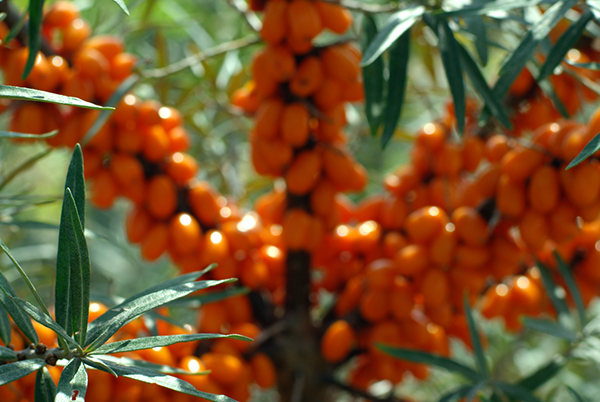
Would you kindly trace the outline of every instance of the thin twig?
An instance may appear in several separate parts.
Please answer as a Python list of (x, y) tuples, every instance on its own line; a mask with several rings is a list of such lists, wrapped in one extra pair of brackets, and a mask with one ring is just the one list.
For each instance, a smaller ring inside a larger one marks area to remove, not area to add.
[(331, 376), (324, 378), (325, 382), (334, 386), (353, 395), (375, 402), (407, 402), (404, 400), (394, 396), (392, 392), (388, 397), (383, 398), (377, 397), (367, 392), (357, 388), (355, 388)]
[(246, 2), (241, 0), (226, 0), (229, 5), (240, 13), (249, 27), (256, 32), (260, 32), (262, 28), (262, 23), (255, 13), (249, 10), (248, 6)]
[(207, 59), (226, 53), (230, 51), (239, 49), (259, 43), (260, 43), (260, 38), (252, 36), (235, 40), (218, 45), (205, 51), (198, 52), (170, 65), (160, 68), (145, 71), (141, 75), (145, 78), (159, 78), (178, 72), (195, 65)]
[(339, 0), (318, 0), (320, 1), (340, 5), (350, 10), (355, 11), (369, 13), (387, 13), (399, 10), (401, 5), (397, 2), (394, 2), (386, 4), (364, 4), (360, 2), (349, 0), (337, 1)]

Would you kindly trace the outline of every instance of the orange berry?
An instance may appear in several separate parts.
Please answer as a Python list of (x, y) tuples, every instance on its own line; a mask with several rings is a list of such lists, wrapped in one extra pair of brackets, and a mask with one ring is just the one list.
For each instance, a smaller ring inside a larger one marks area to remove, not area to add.
[(322, 163), (320, 155), (315, 151), (304, 151), (298, 154), (288, 170), (286, 176), (286, 183), (288, 191), (292, 194), (301, 195), (308, 193), (316, 184), (320, 177)]
[(153, 261), (159, 258), (167, 249), (169, 237), (169, 231), (167, 225), (163, 223), (154, 223), (145, 234), (145, 235), (141, 242), (141, 254), (144, 259), (148, 261)]
[(197, 248), (201, 238), (202, 232), (200, 226), (194, 217), (185, 213), (180, 213), (171, 218), (169, 225), (169, 232), (170, 244), (178, 253), (183, 255), (189, 253)]
[(158, 219), (165, 219), (170, 217), (175, 211), (177, 207), (177, 189), (172, 179), (165, 175), (158, 175), (149, 180), (148, 185), (146, 204), (148, 210), (152, 216)]
[(194, 177), (198, 170), (198, 162), (191, 155), (179, 152), (175, 152), (170, 156), (164, 166), (166, 172), (174, 181), (177, 185), (182, 186)]
[(328, 327), (321, 340), (321, 355), (328, 361), (334, 363), (342, 361), (349, 353), (356, 343), (356, 336), (353, 328), (344, 320), (337, 320)]
[(263, 353), (255, 353), (250, 361), (255, 381), (258, 386), (262, 388), (269, 388), (275, 385), (276, 377), (276, 369), (273, 363), (269, 357)]
[(408, 215), (404, 223), (404, 229), (412, 240), (417, 243), (422, 244), (427, 243), (439, 234), (448, 222), (448, 217), (444, 211), (437, 207), (425, 207), (417, 210)]

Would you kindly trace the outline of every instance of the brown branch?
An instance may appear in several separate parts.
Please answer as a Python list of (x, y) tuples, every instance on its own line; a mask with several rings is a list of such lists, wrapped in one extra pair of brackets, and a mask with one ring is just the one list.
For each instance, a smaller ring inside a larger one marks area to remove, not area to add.
[(260, 43), (260, 38), (253, 36), (235, 40), (218, 45), (205, 51), (201, 51), (185, 58), (177, 62), (164, 67), (145, 71), (141, 74), (145, 78), (161, 78), (176, 73), (210, 58), (221, 55), (230, 51), (239, 49)]

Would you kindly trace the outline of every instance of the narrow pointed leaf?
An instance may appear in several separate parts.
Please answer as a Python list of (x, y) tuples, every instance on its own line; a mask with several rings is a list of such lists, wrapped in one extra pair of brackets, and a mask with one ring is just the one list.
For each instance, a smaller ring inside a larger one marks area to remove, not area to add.
[(558, 96), (552, 84), (546, 80), (538, 82), (539, 87), (549, 96), (554, 106), (565, 119), (571, 117), (562, 101)]
[(472, 386), (468, 385), (469, 386), (463, 386), (459, 388), (449, 392), (441, 396), (440, 399), (436, 402), (456, 402), (460, 400), (465, 397), (469, 392), (471, 390)]
[(0, 366), (0, 386), (10, 383), (26, 376), (45, 366), (45, 362), (40, 359), (31, 359), (5, 364)]
[(38, 370), (36, 375), (35, 392), (35, 402), (54, 402), (55, 397), (57, 392), (57, 388), (47, 368), (43, 367)]
[(585, 312), (585, 308), (581, 294), (571, 272), (570, 268), (564, 261), (556, 251), (554, 251), (554, 256), (557, 262), (558, 269), (561, 275), (565, 281), (567, 287), (573, 298), (579, 316), (581, 328), (585, 326), (587, 320)]
[(13, 263), (13, 264), (17, 269), (19, 273), (31, 292), (35, 297), (37, 302), (40, 307), (45, 313), (49, 314), (49, 313), (40, 295), (28, 276), (20, 265), (16, 260), (4, 242), (0, 238), (0, 247)]
[(548, 0), (490, 0), (492, 1), (471, 2), (467, 3), (461, 7), (448, 9), (442, 13), (448, 16), (465, 16), (486, 14), (487, 13), (501, 11), (505, 11), (517, 8), (523, 8), (529, 6), (534, 6)]
[(559, 338), (573, 342), (577, 340), (577, 335), (560, 324), (548, 319), (539, 319), (524, 317), (522, 320), (525, 326), (530, 329), (536, 331), (540, 332)]
[(106, 372), (112, 375), (116, 378), (118, 378), (118, 376), (114, 371), (113, 369), (108, 366), (101, 360), (93, 356), (87, 356), (82, 358), (82, 362), (86, 364), (86, 366), (95, 368), (98, 370)]
[(480, 375), (485, 379), (489, 378), (489, 373), (479, 334), (475, 323), (471, 309), (469, 304), (469, 300), (466, 293), (463, 298), (463, 303), (468, 326), (471, 340), (473, 347), (473, 351), (478, 369)]
[(475, 89), (481, 96), (492, 114), (507, 128), (513, 128), (508, 115), (501, 101), (492, 91), (489, 87), (483, 75), (469, 51), (459, 44), (458, 43), (459, 54), (462, 65), (465, 71), (469, 77)]
[(443, 65), (450, 89), (453, 100), (458, 131), (462, 135), (464, 128), (466, 106), (465, 89), (462, 70), (460, 62), (457, 56), (459, 53), (459, 47), (453, 32), (445, 19), (441, 18), (437, 20), (437, 33), (439, 41), (439, 46)]
[(363, 57), (361, 64), (363, 67), (369, 65), (374, 61), (386, 50), (391, 47), (394, 42), (403, 34), (412, 27), (415, 22), (423, 15), (426, 7), (419, 5), (414, 5), (405, 8), (391, 16), (385, 26), (381, 29), (365, 51)]
[(17, 359), (17, 353), (13, 350), (9, 348), (4, 346), (0, 346), (0, 359), (6, 361), (18, 360)]
[(10, 318), (7, 311), (2, 303), (0, 303), (0, 340), (6, 345), (11, 345), (11, 327)]
[(527, 33), (517, 48), (505, 60), (500, 69), (500, 76), (512, 70), (516, 70), (520, 71), (531, 58), (536, 48), (541, 41), (546, 38), (552, 29), (577, 2), (577, 0), (564, 0), (555, 3), (545, 11), (543, 15)]
[(393, 347), (379, 344), (377, 347), (384, 352), (389, 355), (397, 358), (425, 364), (443, 368), (453, 372), (458, 373), (469, 379), (476, 381), (481, 379), (480, 375), (473, 369), (451, 359), (441, 356), (415, 350), (406, 349)]
[(104, 362), (113, 369), (119, 376), (129, 378), (146, 383), (153, 384), (190, 395), (196, 396), (215, 402), (235, 402), (234, 400), (224, 395), (216, 395), (203, 392), (196, 389), (190, 384), (178, 378), (148, 370), (135, 367), (120, 366), (109, 361)]
[(8, 138), (15, 139), (13, 138), (24, 139), (42, 139), (49, 138), (55, 136), (58, 132), (58, 130), (54, 130), (48, 133), (40, 134), (32, 134), (22, 133), (7, 131), (0, 131), (0, 138)]
[[(367, 66), (363, 67), (363, 82), (365, 94), (365, 113), (372, 135), (377, 135), (381, 123), (381, 119), (384, 106), (384, 65), (383, 58), (380, 56)], [(370, 14), (365, 14), (363, 21), (364, 41), (363, 48), (366, 48), (368, 44), (372, 42), (377, 33), (377, 26), (374, 18)]]
[(41, 311), (37, 307), (25, 300), (15, 297), (13, 300), (17, 305), (33, 319), (37, 322), (55, 332), (63, 349), (69, 349), (68, 345), (78, 348), (78, 344), (66, 333), (64, 329), (53, 320), (51, 316)]
[(197, 308), (203, 305), (223, 300), (231, 297), (248, 294), (251, 289), (244, 287), (235, 287), (227, 290), (208, 293), (197, 296), (190, 296), (176, 300), (167, 304), (166, 307), (180, 307)]
[(16, 297), (16, 293), (4, 275), (0, 271), (0, 301), (17, 326), (28, 339), (32, 343), (37, 344), (39, 341), (38, 337), (29, 317), (22, 308), (17, 305), (13, 299)]
[(34, 101), (67, 105), (91, 109), (96, 109), (105, 110), (110, 108), (97, 105), (87, 102), (75, 97), (65, 96), (29, 88), (4, 85), (0, 85), (0, 99), (10, 99), (17, 100)]
[(468, 392), (465, 396), (465, 402), (472, 402), (476, 397), (477, 399), (478, 395), (479, 391), (487, 385), (487, 381), (480, 381), (471, 387)]
[(71, 158), (68, 169), (64, 187), (65, 189), (69, 188), (72, 194), (76, 207), (81, 225), (82, 228), (85, 228), (85, 192), (86, 190), (84, 172), (84, 164), (81, 145), (77, 144), (74, 149)]
[(504, 383), (505, 382), (493, 382), (492, 385), (496, 388), (502, 391), (509, 396), (523, 402), (541, 402), (541, 400), (536, 397), (528, 390), (520, 385)]
[(600, 63), (596, 62), (582, 63), (576, 62), (570, 59), (564, 59), (565, 62), (570, 65), (575, 67), (582, 68), (590, 70), (600, 70)]
[(383, 149), (393, 136), (400, 118), (404, 101), (407, 79), (408, 65), (410, 49), (410, 29), (401, 35), (397, 42), (390, 50), (389, 67), (389, 75), (383, 120), (383, 129), (381, 142)]
[(468, 29), (475, 37), (475, 47), (480, 60), (482, 65), (486, 65), (488, 61), (488, 46), (487, 33), (484, 20), (482, 16), (476, 15), (478, 16), (472, 16), (464, 18), (468, 28)]
[(567, 386), (567, 389), (570, 395), (573, 399), (576, 402), (586, 402), (586, 400), (578, 393), (572, 388), (569, 386)]
[(28, 56), (21, 79), (25, 80), (31, 71), (37, 58), (40, 47), (41, 40), (40, 29), (42, 24), (44, 0), (29, 0), (29, 5), (28, 9), (29, 13), (28, 32)]
[(88, 378), (86, 370), (84, 366), (79, 358), (73, 358), (62, 371), (58, 384), (55, 402), (67, 402), (76, 401), (81, 402), (85, 400), (85, 396), (88, 384)]
[(71, 225), (71, 229), (68, 233), (69, 239), (69, 253), (70, 251), (69, 263), (71, 271), (70, 275), (71, 285), (70, 283), (71, 298), (70, 300), (72, 329), (79, 344), (84, 344), (87, 330), (89, 310), (90, 276), (90, 264), (87, 244), (80, 220), (78, 216), (78, 211), (70, 189), (67, 189), (64, 202), (67, 204), (67, 212), (69, 215), (67, 225)]
[(537, 80), (539, 81), (544, 79), (553, 73), (554, 69), (561, 63), (567, 53), (575, 44), (581, 36), (587, 24), (592, 18), (592, 13), (587, 9), (576, 22), (571, 25), (567, 29), (552, 48), (540, 70)]
[[(105, 106), (115, 108), (119, 103), (126, 93), (130, 91), (135, 84), (139, 81), (139, 76), (134, 74), (124, 80), (110, 97)], [(96, 135), (109, 119), (115, 109), (103, 110), (96, 120), (84, 135), (81, 143), (84, 145), (88, 144), (91, 139)]]
[(97, 360), (101, 361), (101, 364), (106, 365), (106, 360), (122, 366), (142, 368), (148, 370), (165, 374), (203, 375), (208, 374), (210, 371), (193, 372), (165, 365), (153, 363), (143, 360), (138, 360), (125, 357), (117, 357), (109, 355), (100, 355), (93, 358), (88, 365), (90, 366), (102, 370), (101, 368), (94, 365)]
[(25, 160), (17, 166), (17, 167), (4, 177), (4, 178), (0, 183), (0, 190), (2, 190), (6, 185), (10, 183), (21, 173), (25, 171), (35, 165), (38, 161), (42, 159), (51, 153), (53, 149), (48, 149), (37, 154)]
[(555, 377), (556, 374), (564, 367), (564, 363), (561, 363), (553, 359), (552, 361), (539, 369), (535, 372), (519, 381), (518, 385), (527, 389), (533, 391), (544, 384), (549, 380)]
[(574, 160), (570, 162), (566, 169), (570, 169), (578, 165), (585, 160), (591, 156), (599, 150), (600, 150), (600, 133), (594, 136), (592, 140), (589, 141), (581, 152), (577, 156)]
[(188, 283), (151, 293), (114, 307), (107, 312), (111, 312), (118, 311), (117, 315), (110, 314), (111, 318), (107, 320), (106, 313), (94, 320), (98, 322), (94, 328), (88, 330), (88, 337), (85, 342), (86, 352), (91, 352), (102, 345), (124, 325), (143, 314), (172, 300), (178, 299), (196, 291), (226, 283), (230, 283), (236, 281), (234, 280), (202, 281)]
[[(121, 305), (123, 305), (147, 295), (157, 292), (161, 290), (167, 289), (195, 281), (214, 268), (217, 264), (211, 264), (206, 269), (182, 275), (162, 283), (153, 286), (126, 299), (115, 300)], [(88, 332), (95, 331), (97, 326), (109, 321), (109, 320), (120, 313), (120, 309), (108, 309), (101, 317), (88, 324)], [(104, 304), (111, 305), (106, 303)]]
[(113, 0), (122, 10), (125, 14), (129, 16), (130, 14), (130, 13), (127, 6), (126, 5), (123, 0)]
[(558, 285), (555, 282), (552, 278), (551, 274), (547, 267), (539, 261), (537, 261), (537, 265), (541, 275), (544, 286), (549, 297), (559, 316), (563, 315), (568, 317), (569, 313), (569, 309), (564, 296), (565, 293), (563, 289), (559, 289)]
[(109, 354), (149, 349), (157, 347), (163, 347), (178, 343), (212, 339), (228, 338), (246, 341), (252, 341), (252, 339), (244, 336), (233, 334), (228, 335), (216, 334), (184, 334), (182, 335), (156, 336), (139, 338), (109, 343), (103, 345), (93, 351), (92, 354)]

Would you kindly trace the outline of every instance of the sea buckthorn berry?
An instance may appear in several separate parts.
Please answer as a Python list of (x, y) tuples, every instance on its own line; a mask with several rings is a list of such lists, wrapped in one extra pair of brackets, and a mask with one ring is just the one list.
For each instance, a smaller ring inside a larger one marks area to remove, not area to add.
[(169, 153), (183, 152), (189, 149), (191, 143), (191, 139), (189, 134), (185, 128), (178, 126), (168, 131), (167, 133), (169, 140)]
[(352, 14), (345, 8), (338, 5), (318, 1), (313, 3), (319, 13), (323, 26), (337, 34), (341, 34), (347, 31), (352, 24), (353, 20)]
[(137, 57), (131, 54), (127, 53), (120, 53), (113, 58), (110, 63), (110, 77), (114, 80), (118, 82), (122, 81), (131, 75), (138, 62)]
[(265, 353), (258, 353), (254, 354), (250, 362), (255, 381), (258, 386), (262, 388), (269, 388), (275, 385), (276, 377), (276, 369), (273, 363), (269, 357)]
[(569, 200), (576, 206), (585, 206), (590, 204), (597, 200), (600, 193), (600, 164), (596, 161), (587, 161), (571, 169), (560, 172), (561, 184)]
[(389, 291), (374, 290), (368, 289), (361, 297), (359, 305), (359, 310), (362, 317), (370, 322), (378, 322), (387, 318), (390, 312)]
[(110, 159), (110, 169), (115, 180), (122, 186), (127, 186), (139, 181), (144, 181), (144, 173), (143, 166), (137, 158), (129, 154), (123, 153), (117, 153)]
[(288, 191), (292, 194), (301, 195), (308, 193), (315, 185), (318, 181), (320, 177), (322, 163), (320, 155), (315, 151), (304, 151), (298, 154), (292, 163), (286, 175), (286, 183)]
[(397, 265), (399, 274), (409, 276), (416, 275), (425, 270), (429, 263), (429, 259), (427, 250), (424, 246), (413, 244), (415, 245), (409, 245), (399, 250), (395, 257), (395, 261)]
[(425, 272), (419, 284), (420, 284), (419, 288), (420, 292), (423, 296), (425, 305), (431, 307), (438, 307), (446, 303), (450, 292), (450, 287), (448, 277), (446, 273), (440, 269), (432, 268)]
[(447, 224), (435, 238), (431, 242), (429, 247), (430, 253), (429, 252), (431, 262), (440, 266), (446, 266), (450, 264), (454, 257), (457, 244), (457, 237), (454, 225)]
[(306, 0), (292, 0), (288, 5), (286, 10), (287, 24), (290, 36), (297, 39), (305, 41), (310, 41), (320, 33), (322, 29), (322, 23), (318, 12), (314, 5), (314, 3)]
[(85, 21), (79, 18), (75, 18), (63, 31), (63, 39), (62, 43), (63, 45), (63, 49), (66, 53), (70, 53), (74, 51), (79, 48), (84, 41), (91, 35), (91, 28), (89, 24)]
[(264, 50), (265, 54), (265, 59), (267, 60), (266, 67), (268, 68), (268, 72), (277, 82), (284, 82), (288, 81), (293, 77), (296, 70), (296, 64), (293, 53), (284, 46), (278, 45), (276, 46), (269, 46)]
[(328, 361), (334, 363), (339, 362), (346, 358), (356, 343), (356, 336), (354, 330), (346, 320), (337, 320), (328, 327), (321, 340), (321, 355)]
[(95, 206), (102, 209), (107, 209), (111, 207), (119, 193), (118, 186), (112, 174), (107, 170), (100, 170), (95, 176), (90, 189), (91, 195), (91, 199)]
[(286, 212), (284, 216), (282, 224), (283, 230), (283, 238), (290, 251), (294, 251), (304, 249), (305, 247), (311, 223), (311, 216), (305, 211), (298, 209), (293, 209)]
[[(184, 370), (194, 373), (198, 373), (202, 372), (207, 371), (206, 367), (203, 361), (195, 356), (189, 355), (183, 357), (179, 362), (178, 367)], [(196, 389), (204, 391), (206, 387), (209, 380), (208, 375), (193, 375), (180, 374), (178, 377), (194, 386)]]
[(240, 358), (233, 355), (210, 353), (206, 353), (201, 356), (201, 360), (205, 363), (207, 369), (211, 371), (208, 378), (212, 378), (220, 384), (227, 386), (235, 384), (242, 377), (243, 371), (243, 363)]
[(169, 229), (170, 245), (180, 254), (184, 255), (196, 249), (201, 238), (202, 232), (200, 226), (194, 217), (185, 213), (180, 213), (171, 218), (169, 225)]
[(391, 230), (398, 230), (402, 228), (408, 209), (405, 201), (401, 198), (389, 197), (384, 200), (381, 207), (380, 218), (381, 225), (384, 229)]
[(390, 295), (390, 307), (391, 315), (397, 320), (403, 320), (409, 318), (415, 304), (414, 297), (414, 290), (410, 284), (405, 278), (399, 276), (393, 279)]
[(518, 146), (506, 153), (501, 162), (502, 172), (508, 175), (514, 182), (522, 181), (531, 176), (536, 169), (544, 163), (545, 155), (537, 150), (520, 146)]
[(255, 122), (254, 131), (258, 137), (266, 139), (273, 139), (278, 136), (280, 124), (284, 108), (284, 105), (282, 101), (278, 99), (270, 99), (263, 102), (257, 112)]
[(445, 143), (448, 130), (441, 124), (433, 122), (425, 124), (421, 130), (417, 135), (417, 146), (421, 146), (432, 152), (436, 153), (442, 149)]
[(137, 243), (141, 242), (151, 226), (153, 222), (151, 217), (145, 209), (141, 208), (134, 208), (128, 213), (126, 221), (126, 232), (129, 242), (133, 243)]
[(516, 217), (520, 215), (524, 212), (526, 205), (526, 190), (524, 184), (521, 182), (515, 182), (507, 175), (502, 174), (500, 177), (497, 190), (496, 203), (498, 210), (503, 214), (509, 217)]
[(467, 207), (459, 207), (452, 213), (451, 218), (456, 230), (456, 234), (468, 245), (477, 246), (487, 243), (488, 237), (488, 227), (486, 222), (480, 214), (475, 209)]
[(183, 185), (195, 176), (198, 170), (198, 162), (191, 155), (177, 152), (170, 156), (165, 164), (165, 172), (174, 180), (177, 185)]
[(356, 79), (360, 71), (359, 62), (360, 64), (360, 57), (357, 57), (350, 44), (342, 44), (329, 47), (322, 51), (321, 56), (325, 72), (329, 77), (333, 77), (345, 82), (350, 82)]
[(273, 95), (277, 92), (279, 84), (268, 72), (266, 56), (265, 57), (264, 51), (255, 55), (251, 66), (253, 79), (256, 85), (256, 89), (259, 94), (265, 97), (269, 97)]
[(341, 97), (342, 87), (341, 83), (334, 79), (328, 78), (327, 77), (322, 80), (320, 87), (313, 93), (312, 100), (317, 107), (324, 110), (330, 109), (339, 103)]
[(541, 213), (532, 209), (530, 209), (524, 213), (520, 220), (519, 225), (520, 236), (532, 251), (536, 252), (542, 250), (549, 239), (549, 226), (547, 218)]
[(94, 79), (108, 72), (110, 64), (104, 55), (99, 51), (92, 48), (79, 50), (73, 59), (73, 66), (84, 78)]
[(47, 59), (46, 56), (39, 52), (35, 60), (33, 68), (26, 80), (27, 84), (34, 88), (45, 91), (54, 91), (59, 83), (59, 76), (55, 75), (50, 63)]
[(335, 196), (337, 192), (334, 186), (327, 180), (324, 179), (319, 181), (317, 185), (313, 189), (310, 194), (310, 203), (311, 211), (315, 214), (322, 217), (330, 216), (334, 210), (335, 202)]
[(533, 174), (528, 186), (528, 201), (532, 208), (542, 213), (547, 213), (553, 210), (558, 203), (561, 194), (560, 193), (559, 176), (556, 169), (548, 165), (545, 165), (538, 168)]
[(295, 147), (299, 147), (305, 144), (309, 136), (309, 122), (310, 116), (306, 107), (299, 103), (293, 103), (286, 106), (283, 110), (281, 118), (281, 131), (282, 139), (289, 144)]
[(64, 28), (70, 25), (75, 19), (79, 17), (80, 13), (76, 5), (69, 1), (58, 1), (52, 4), (44, 15), (43, 24), (51, 27)]
[(411, 239), (417, 243), (423, 244), (428, 242), (438, 235), (449, 221), (448, 217), (444, 211), (437, 207), (425, 207), (413, 212), (407, 216), (404, 224), (404, 228)]
[(165, 219), (171, 216), (177, 208), (177, 192), (175, 184), (172, 179), (165, 175), (160, 175), (152, 178), (148, 184), (148, 191), (146, 205), (151, 215), (158, 219)]
[(89, 48), (94, 49), (98, 51), (109, 61), (113, 60), (116, 56), (124, 51), (124, 45), (122, 39), (115, 36), (109, 35), (97, 35), (85, 41), (82, 45), (82, 50)]
[(271, 0), (266, 3), (265, 11), (264, 15), (262, 28), (260, 32), (261, 37), (268, 43), (277, 44), (283, 40), (287, 33), (286, 12), (288, 2), (284, 0)]
[(145, 234), (141, 242), (141, 254), (144, 259), (148, 261), (153, 261), (159, 258), (167, 249), (169, 237), (169, 231), (166, 224), (158, 222), (153, 224)]
[(221, 231), (215, 230), (209, 230), (204, 237), (199, 249), (203, 265), (207, 265), (213, 263), (219, 264), (226, 259), (231, 252), (229, 245), (228, 237), (224, 235)]
[(142, 153), (147, 160), (151, 162), (159, 162), (168, 155), (170, 146), (168, 134), (161, 125), (153, 125), (149, 127), (143, 128), (142, 131), (144, 137)]
[(503, 135), (493, 135), (486, 141), (485, 150), (485, 156), (487, 160), (491, 163), (495, 163), (500, 162), (503, 157), (510, 149), (508, 142), (508, 138)]
[(302, 98), (306, 98), (314, 94), (319, 88), (324, 79), (323, 69), (321, 61), (317, 57), (309, 56), (300, 63), (296, 72), (289, 85), (290, 91), (294, 94)]

